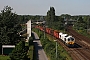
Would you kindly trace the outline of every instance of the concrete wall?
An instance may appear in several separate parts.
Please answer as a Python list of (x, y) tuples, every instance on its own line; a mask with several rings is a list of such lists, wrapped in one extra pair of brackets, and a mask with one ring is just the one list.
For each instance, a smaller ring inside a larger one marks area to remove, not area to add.
[(29, 38), (30, 36), (31, 38), (31, 21), (30, 19), (27, 23), (27, 34), (28, 34), (26, 42), (28, 42)]

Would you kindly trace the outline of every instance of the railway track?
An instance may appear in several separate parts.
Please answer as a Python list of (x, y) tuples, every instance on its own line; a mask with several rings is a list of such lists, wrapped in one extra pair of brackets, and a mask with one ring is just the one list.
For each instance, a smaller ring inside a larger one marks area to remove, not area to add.
[(90, 39), (80, 34), (79, 34), (70, 27), (68, 29), (68, 33), (72, 35), (77, 39), (76, 42), (80, 42), (79, 41), (83, 43), (84, 45), (89, 46), (90, 46)]
[[(84, 55), (79, 51), (83, 49), (81, 48), (70, 48), (66, 46), (66, 45), (61, 42), (61, 40), (58, 40), (58, 43), (63, 46), (64, 49), (69, 53), (73, 60), (90, 60), (85, 56), (87, 55)], [(83, 52), (83, 51), (82, 50), (82, 52)], [(89, 54), (89, 56), (90, 56), (90, 55)]]
[[(84, 36), (78, 34), (78, 33), (71, 29), (72, 30), (69, 29), (68, 33), (75, 37), (76, 42), (74, 47), (72, 48), (67, 47), (62, 41), (63, 40), (59, 40), (58, 38), (57, 42), (61, 45), (62, 45), (65, 50), (69, 53), (73, 60), (90, 60), (90, 46), (88, 42), (87, 44), (88, 39), (87, 41), (88, 38), (85, 37), (84, 39)], [(85, 38), (86, 38), (86, 39), (85, 40)]]
[[(83, 37), (85, 36), (79, 34), (73, 30), (72, 31), (71, 27), (67, 29), (67, 33), (74, 37), (76, 42), (73, 48), (70, 48), (65, 45), (62, 41), (63, 40), (57, 39), (57, 41), (58, 43), (63, 46), (64, 49), (69, 53), (73, 60), (90, 60), (90, 43), (89, 45), (90, 41), (87, 37)], [(48, 30), (47, 32), (50, 34)], [(42, 30), (42, 29), (41, 28), (41, 30)], [(56, 36), (56, 35), (55, 34), (55, 36)]]
[[(75, 42), (76, 40), (75, 46), (72, 48), (67, 47), (62, 41), (63, 40), (57, 39), (57, 41), (58, 43), (63, 46), (64, 49), (69, 53), (73, 60), (90, 60), (90, 44), (89, 44), (87, 39), (89, 39), (85, 37), (84, 39), (84, 36), (81, 35), (76, 32), (70, 28), (68, 32), (68, 34), (73, 35), (71, 36), (75, 37)], [(55, 37), (55, 39), (56, 39), (56, 38)]]
[(76, 43), (74, 48), (70, 48), (70, 51), (69, 52), (71, 56), (73, 59), (74, 60), (90, 60), (90, 46), (89, 42), (90, 44), (90, 39), (86, 37), (84, 37), (84, 36), (79, 34), (73, 30), (70, 28), (72, 27), (68, 28), (68, 33), (75, 37), (75, 39)]

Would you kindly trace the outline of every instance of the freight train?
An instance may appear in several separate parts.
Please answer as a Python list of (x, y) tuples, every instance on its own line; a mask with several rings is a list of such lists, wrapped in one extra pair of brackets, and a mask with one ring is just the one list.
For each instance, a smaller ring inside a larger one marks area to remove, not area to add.
[(37, 28), (41, 30), (42, 31), (46, 32), (46, 33), (51, 35), (60, 40), (66, 45), (69, 47), (74, 47), (75, 42), (75, 38), (73, 36), (66, 34), (63, 33), (53, 29), (45, 27), (39, 26), (34, 27)]

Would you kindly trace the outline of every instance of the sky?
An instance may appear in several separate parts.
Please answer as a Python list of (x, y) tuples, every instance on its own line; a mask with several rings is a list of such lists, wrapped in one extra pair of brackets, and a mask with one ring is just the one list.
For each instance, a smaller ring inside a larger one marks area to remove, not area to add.
[(8, 6), (7, 5), (13, 8), (13, 11), (17, 13), (19, 15), (47, 15), (47, 11), (50, 10), (50, 7), (54, 7), (55, 11), (55, 14), (59, 16), (62, 14), (78, 15), (90, 15), (90, 0), (0, 0), (0, 11), (3, 10), (4, 6)]

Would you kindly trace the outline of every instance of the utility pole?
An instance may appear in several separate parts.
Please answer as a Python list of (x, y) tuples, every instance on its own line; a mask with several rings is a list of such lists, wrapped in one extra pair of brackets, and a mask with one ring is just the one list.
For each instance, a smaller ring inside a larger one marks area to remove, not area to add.
[(57, 40), (53, 40), (56, 42), (56, 60), (57, 60)]

